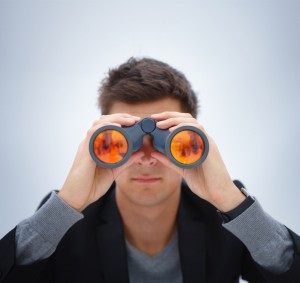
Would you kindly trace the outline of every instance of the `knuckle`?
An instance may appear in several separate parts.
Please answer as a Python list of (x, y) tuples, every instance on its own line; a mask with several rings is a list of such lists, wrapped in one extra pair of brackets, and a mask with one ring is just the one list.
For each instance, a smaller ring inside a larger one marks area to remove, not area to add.
[(90, 138), (91, 138), (91, 137), (95, 131), (95, 128), (94, 127), (90, 128), (87, 132), (87, 137)]
[(95, 119), (92, 125), (94, 126), (98, 124), (100, 123), (98, 122), (100, 122), (105, 118), (102, 116), (106, 116), (107, 115), (103, 115), (99, 116), (96, 120)]

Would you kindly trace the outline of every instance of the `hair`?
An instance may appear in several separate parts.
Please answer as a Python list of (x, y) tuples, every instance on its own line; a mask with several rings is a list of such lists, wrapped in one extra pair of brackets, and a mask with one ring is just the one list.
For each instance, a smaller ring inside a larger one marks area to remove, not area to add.
[(98, 104), (102, 114), (107, 115), (109, 112), (112, 106), (116, 101), (130, 104), (134, 104), (155, 101), (165, 98), (174, 98), (180, 101), (183, 111), (189, 113), (196, 118), (198, 111), (198, 99), (189, 82), (183, 74), (174, 68), (165, 63), (154, 59), (146, 58), (139, 59), (135, 58), (130, 58), (127, 62), (123, 63), (119, 67), (109, 70), (107, 77), (102, 80), (99, 90)]

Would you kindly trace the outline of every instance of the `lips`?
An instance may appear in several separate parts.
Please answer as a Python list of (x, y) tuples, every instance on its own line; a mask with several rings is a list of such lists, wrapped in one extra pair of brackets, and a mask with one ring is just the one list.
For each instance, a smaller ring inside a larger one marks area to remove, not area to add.
[(135, 176), (137, 177), (133, 177), (132, 180), (139, 183), (153, 183), (158, 181), (162, 179), (160, 177), (152, 176)]

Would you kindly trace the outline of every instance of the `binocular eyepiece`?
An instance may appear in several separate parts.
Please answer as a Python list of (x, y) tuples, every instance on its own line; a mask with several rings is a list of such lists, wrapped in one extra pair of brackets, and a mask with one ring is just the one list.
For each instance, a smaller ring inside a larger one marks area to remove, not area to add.
[(120, 166), (128, 160), (132, 153), (140, 149), (142, 145), (144, 135), (149, 134), (152, 138), (153, 147), (158, 151), (166, 155), (176, 166), (183, 168), (192, 168), (198, 166), (204, 161), (207, 156), (209, 148), (208, 140), (205, 134), (198, 128), (191, 126), (183, 126), (176, 129), (170, 133), (167, 129), (160, 129), (156, 127), (156, 121), (151, 118), (145, 118), (132, 126), (126, 127), (121, 127), (110, 125), (102, 127), (95, 131), (90, 140), (89, 149), (92, 158), (98, 165), (107, 168), (115, 168)]

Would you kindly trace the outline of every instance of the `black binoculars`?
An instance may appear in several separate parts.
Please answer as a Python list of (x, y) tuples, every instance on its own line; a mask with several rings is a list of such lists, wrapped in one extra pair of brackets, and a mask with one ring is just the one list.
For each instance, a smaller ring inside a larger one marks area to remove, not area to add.
[(183, 126), (176, 129), (170, 133), (168, 129), (160, 129), (156, 127), (156, 121), (151, 118), (145, 118), (132, 126), (119, 127), (114, 125), (110, 125), (102, 127), (95, 131), (90, 140), (89, 149), (92, 158), (98, 165), (107, 168), (115, 168), (122, 165), (128, 160), (132, 153), (137, 151), (141, 148), (144, 135), (149, 134), (152, 138), (153, 147), (158, 151), (166, 155), (176, 166), (183, 168), (192, 168), (198, 166), (204, 161), (207, 156), (209, 148), (208, 140), (205, 134), (198, 128), (191, 126)]

